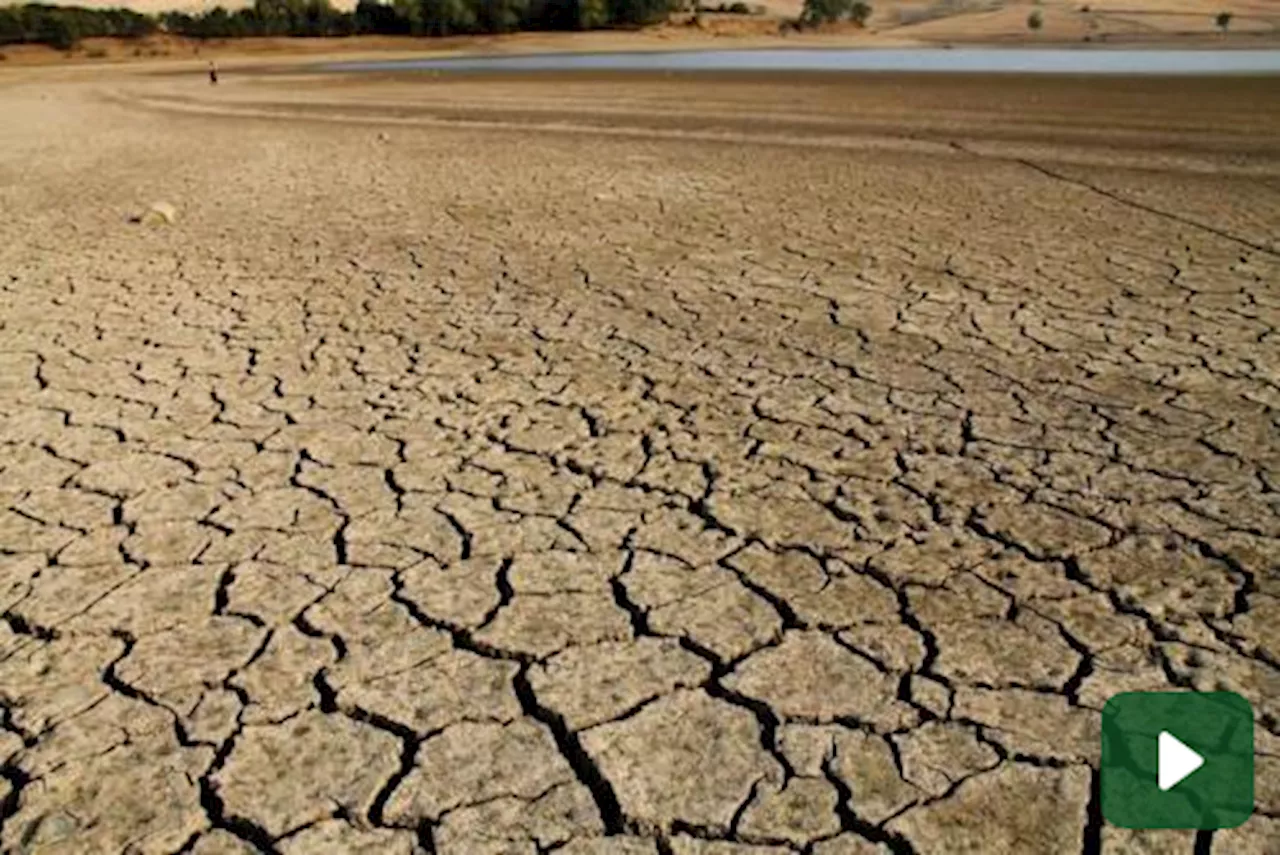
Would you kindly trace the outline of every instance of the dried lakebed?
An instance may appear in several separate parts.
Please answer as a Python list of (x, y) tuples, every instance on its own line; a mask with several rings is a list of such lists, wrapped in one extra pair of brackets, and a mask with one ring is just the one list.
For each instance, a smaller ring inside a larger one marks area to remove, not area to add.
[[(771, 855), (1130, 852), (1272, 855), (1280, 832), (1280, 442), (1280, 241), (1280, 94), (1270, 80), (1130, 80), (1114, 88), (1071, 79), (448, 79), (227, 75), (218, 88), (186, 78), (116, 71), (0, 77), (0, 210), (0, 288), (0, 848), (6, 852)], [(1119, 690), (1232, 688), (1257, 711), (1257, 814), (1241, 828), (1209, 834), (1125, 831), (1103, 825), (1097, 795), (1099, 709)], [(156, 199), (175, 206), (172, 224), (128, 221)]]

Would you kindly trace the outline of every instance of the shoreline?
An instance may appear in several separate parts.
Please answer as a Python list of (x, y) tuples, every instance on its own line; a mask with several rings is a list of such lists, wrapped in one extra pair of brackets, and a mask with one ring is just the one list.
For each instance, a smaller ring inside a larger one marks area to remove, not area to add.
[[(723, 40), (667, 44), (648, 41), (604, 46), (575, 44), (503, 46), (476, 45), (450, 49), (417, 50), (401, 46), (372, 48), (289, 51), (285, 49), (216, 52), (207, 49), (190, 55), (137, 58), (95, 58), (0, 62), (0, 81), (21, 73), (85, 73), (107, 70), (123, 73), (161, 74), (187, 73), (213, 59), (225, 70), (260, 73), (375, 74), (385, 69), (350, 67), (361, 65), (436, 62), (623, 55), (750, 52), (859, 52), (925, 51), (943, 53), (967, 51), (1122, 52), (1186, 52), (1274, 53), (1280, 50), (1280, 39), (1264, 45), (1212, 45), (1197, 43), (1020, 44), (995, 42), (954, 44), (898, 43), (847, 44), (820, 42), (801, 44), (788, 40), (751, 40), (727, 43)], [(1256, 75), (1275, 76), (1268, 71), (1121, 72), (942, 69), (757, 69), (651, 69), (656, 74), (748, 74), (757, 73), (802, 74), (872, 74), (973, 75), (1034, 73), (1038, 76), (1175, 77)], [(388, 73), (521, 74), (645, 74), (645, 69), (474, 69), (392, 68)]]
[(594, 73), (691, 75), (711, 73), (736, 74), (871, 74), (884, 73), (931, 74), (1028, 75), (1036, 77), (1063, 75), (1115, 77), (1136, 76), (1178, 77), (1243, 75), (1280, 76), (1280, 51), (1123, 50), (1087, 51), (1040, 48), (963, 47), (952, 50), (933, 48), (881, 48), (857, 49), (784, 47), (768, 49), (725, 49), (580, 53), (500, 54), (430, 58), (336, 61), (319, 66), (317, 72), (362, 74), (384, 72), (497, 75), (545, 73), (586, 74)]
[(787, 34), (766, 31), (724, 32), (671, 24), (642, 29), (447, 37), (359, 36), (321, 38), (285, 37), (197, 40), (161, 35), (135, 40), (87, 38), (77, 50), (65, 53), (42, 45), (0, 46), (0, 75), (7, 69), (142, 66), (213, 61), (233, 67), (268, 60), (271, 64), (293, 66), (312, 63), (546, 55), (580, 55), (626, 53), (675, 53), (716, 50), (836, 50), (951, 49), (1111, 51), (1118, 50), (1257, 51), (1280, 50), (1280, 31), (1221, 34), (1119, 34), (1088, 39), (1049, 36), (1033, 38), (954, 34), (951, 38), (920, 38), (897, 33), (895, 28), (872, 30), (839, 27)]

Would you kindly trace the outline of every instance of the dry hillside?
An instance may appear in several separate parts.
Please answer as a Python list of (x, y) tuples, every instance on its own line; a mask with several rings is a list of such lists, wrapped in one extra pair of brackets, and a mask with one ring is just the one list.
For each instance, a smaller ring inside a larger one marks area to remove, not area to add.
[[(1159, 39), (1170, 36), (1215, 34), (1214, 16), (1225, 10), (1233, 13), (1232, 33), (1280, 34), (1280, 4), (1274, 0), (871, 0), (875, 10), (870, 27), (873, 33), (891, 33), (896, 36), (927, 41), (1001, 41), (1026, 38), (1052, 41), (1094, 39)], [(79, 0), (79, 5), (94, 7), (123, 6), (147, 13), (174, 9), (195, 10), (220, 4), (232, 9), (249, 4), (249, 0)], [(766, 19), (793, 18), (799, 14), (804, 0), (757, 0), (757, 4), (767, 9)], [(717, 33), (732, 35), (773, 27), (771, 21), (714, 21), (712, 27)], [(1029, 32), (1026, 19), (1034, 7), (1040, 9), (1045, 26), (1036, 34)], [(330, 0), (336, 8), (353, 8), (356, 0)], [(706, 0), (712, 6), (719, 0)]]

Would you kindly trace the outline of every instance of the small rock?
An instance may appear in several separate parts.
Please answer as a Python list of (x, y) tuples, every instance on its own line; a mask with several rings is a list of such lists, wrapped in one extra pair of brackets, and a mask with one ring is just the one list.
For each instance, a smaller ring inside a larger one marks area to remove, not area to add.
[(134, 222), (149, 226), (172, 225), (177, 219), (176, 209), (172, 204), (165, 202), (155, 202), (149, 206), (147, 210), (133, 219)]
[(378, 142), (386, 144), (390, 141), (390, 137), (387, 132), (383, 131), (378, 133), (377, 138)]

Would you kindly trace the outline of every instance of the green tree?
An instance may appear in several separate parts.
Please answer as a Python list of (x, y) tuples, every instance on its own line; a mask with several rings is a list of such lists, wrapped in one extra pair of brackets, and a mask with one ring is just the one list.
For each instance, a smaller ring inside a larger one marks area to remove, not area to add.
[(47, 28), (41, 41), (58, 50), (70, 50), (77, 46), (81, 37), (80, 29), (73, 17), (64, 15), (56, 15), (50, 17), (47, 22)]
[(207, 12), (200, 20), (199, 29), (205, 38), (225, 38), (232, 35), (231, 16), (223, 7), (217, 6)]
[(648, 25), (664, 21), (673, 9), (673, 0), (608, 0), (610, 11), (608, 23), (616, 25)]
[(801, 21), (807, 25), (815, 25), (823, 23), (831, 23), (848, 16), (852, 13), (855, 0), (804, 0)]
[(301, 23), (305, 16), (306, 0), (255, 0), (253, 7), (254, 15), (259, 23), (258, 35), (289, 35), (298, 33)]
[(473, 0), (476, 26), (480, 31), (488, 33), (500, 33), (511, 32), (521, 28), (526, 23), (529, 9), (526, 0)]
[(398, 14), (394, 7), (379, 0), (359, 0), (354, 13), (354, 31), (360, 33), (399, 34), (408, 33), (407, 23)]
[(1229, 28), (1233, 16), (1232, 12), (1224, 11), (1217, 14), (1215, 18), (1215, 24), (1224, 34)]
[(578, 0), (573, 5), (575, 9), (575, 19), (572, 26), (577, 29), (586, 30), (595, 29), (606, 25), (610, 19), (610, 9), (607, 0)]
[(1027, 25), (1030, 30), (1035, 31), (1039, 31), (1043, 25), (1043, 14), (1038, 10), (1034, 10), (1027, 16)]
[(0, 7), (0, 45), (21, 43), (26, 40), (21, 18), (16, 7), (7, 7)]
[(478, 31), (478, 11), (473, 0), (420, 0), (419, 9), (421, 32), (428, 35), (439, 36), (474, 33)]

